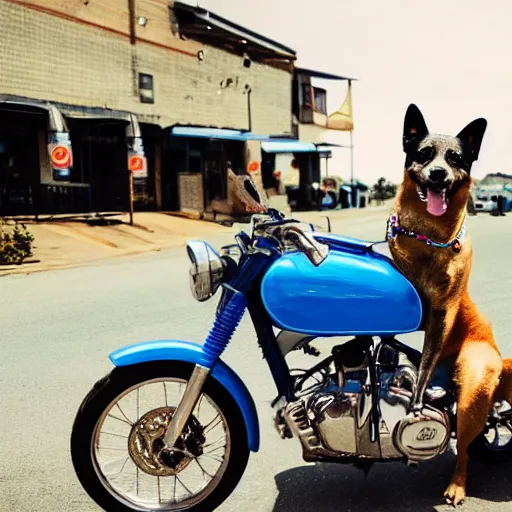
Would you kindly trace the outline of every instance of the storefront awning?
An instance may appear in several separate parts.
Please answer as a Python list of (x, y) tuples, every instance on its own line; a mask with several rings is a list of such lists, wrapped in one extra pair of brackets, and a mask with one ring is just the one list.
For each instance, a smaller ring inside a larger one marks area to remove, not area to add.
[(84, 107), (69, 105), (57, 104), (60, 111), (67, 117), (73, 119), (77, 119), (87, 121), (100, 121), (102, 120), (122, 123), (126, 124), (126, 135), (129, 137), (141, 137), (141, 132), (137, 116), (129, 112), (109, 109), (105, 109), (97, 107)]
[(268, 135), (260, 135), (250, 132), (246, 132), (238, 130), (228, 129), (181, 126), (173, 126), (171, 129), (171, 135), (178, 137), (193, 137), (198, 138), (219, 139), (240, 141), (244, 142), (248, 140), (264, 140), (268, 138)]
[(68, 130), (65, 119), (63, 118), (62, 114), (52, 103), (21, 98), (13, 97), (6, 95), (0, 95), (0, 108), (13, 109), (19, 108), (22, 111), (46, 111), (48, 114), (49, 125), (48, 126), (49, 130), (53, 132), (67, 132)]
[(261, 149), (266, 152), (271, 153), (312, 153), (310, 152), (319, 153), (331, 153), (330, 147), (335, 145), (308, 143), (292, 139), (269, 139), (261, 142)]
[(310, 152), (317, 152), (316, 144), (310, 143), (306, 143), (295, 140), (266, 140), (261, 143), (261, 147), (263, 151), (270, 153), (287, 153)]

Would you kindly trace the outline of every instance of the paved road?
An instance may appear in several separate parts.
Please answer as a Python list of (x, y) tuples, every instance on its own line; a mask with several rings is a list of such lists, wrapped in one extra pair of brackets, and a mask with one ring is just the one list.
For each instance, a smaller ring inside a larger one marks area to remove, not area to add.
[[(188, 261), (182, 249), (167, 252), (123, 259), (88, 267), (0, 279), (1, 298), (0, 311), (0, 510), (12, 512), (90, 512), (98, 510), (80, 488), (73, 473), (68, 450), (70, 429), (77, 407), (93, 383), (111, 369), (107, 354), (118, 346), (145, 339), (173, 337), (200, 341), (209, 330), (215, 302), (197, 304), (189, 295), (187, 271)], [(251, 457), (247, 471), (236, 492), (220, 510), (224, 512), (243, 512), (416, 511), (446, 510), (439, 500), (453, 468), (453, 457), (447, 455), (414, 471), (400, 464), (375, 466), (366, 481), (362, 473), (353, 468), (333, 465), (316, 466), (302, 463), (297, 440), (281, 441), (273, 429), (269, 403), (274, 396), (274, 387), (260, 354), (248, 318), (244, 319), (225, 356), (226, 361), (243, 376), (257, 403), (262, 431), (262, 450)], [(512, 345), (509, 340), (512, 324), (510, 300), (512, 293), (512, 214), (505, 218), (477, 217), (469, 220), (475, 252), (471, 289), (478, 304), (491, 319), (504, 355), (512, 357)], [(468, 501), (464, 511), (512, 512), (511, 462), (506, 468), (488, 470), (477, 465), (472, 466)], [(335, 221), (333, 230), (368, 239), (383, 238), (384, 215), (376, 214)], [(403, 338), (418, 346), (421, 340), (411, 335)]]

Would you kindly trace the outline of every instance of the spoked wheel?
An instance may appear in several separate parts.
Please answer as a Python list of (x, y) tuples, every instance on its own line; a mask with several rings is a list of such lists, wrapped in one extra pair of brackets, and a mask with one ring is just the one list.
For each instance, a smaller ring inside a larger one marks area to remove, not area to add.
[(512, 456), (512, 410), (509, 404), (503, 403), (499, 407), (495, 407), (486, 425), (484, 432), (478, 436), (468, 448), (468, 454), (471, 458), (486, 463), (494, 464), (509, 461)]
[(85, 399), (76, 417), (71, 438), (71, 454), (76, 473), (82, 485), (92, 499), (106, 511), (213, 511), (228, 497), (237, 485), (245, 469), (249, 454), (246, 429), (239, 408), (225, 388), (211, 378), (206, 381), (202, 394), (182, 434), (175, 445), (177, 449), (171, 452), (165, 449), (162, 438), (180, 400), (193, 369), (192, 365), (180, 362), (153, 362), (117, 369), (97, 383)]

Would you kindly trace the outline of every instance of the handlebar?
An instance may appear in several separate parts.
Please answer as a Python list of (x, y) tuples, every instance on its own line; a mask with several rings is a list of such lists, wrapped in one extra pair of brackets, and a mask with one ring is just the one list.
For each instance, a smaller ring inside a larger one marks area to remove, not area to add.
[(277, 241), (280, 247), (286, 251), (286, 243), (291, 244), (293, 248), (305, 254), (313, 265), (318, 266), (324, 261), (329, 252), (329, 247), (303, 231), (297, 224), (302, 223), (298, 220), (294, 219), (286, 219), (284, 214), (275, 209), (269, 208), (266, 213), (266, 219), (256, 215), (252, 218), (253, 227), (252, 232), (252, 237), (257, 236), (269, 237)]
[(286, 226), (282, 231), (282, 235), (283, 239), (289, 241), (295, 245), (295, 247), (306, 255), (313, 265), (318, 266), (325, 260), (329, 252), (329, 248), (328, 246), (317, 241), (312, 237), (307, 235), (306, 233), (296, 226)]

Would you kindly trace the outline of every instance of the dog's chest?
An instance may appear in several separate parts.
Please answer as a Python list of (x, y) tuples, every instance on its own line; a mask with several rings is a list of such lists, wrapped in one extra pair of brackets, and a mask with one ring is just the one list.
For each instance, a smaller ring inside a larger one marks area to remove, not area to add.
[(398, 267), (424, 297), (432, 301), (442, 300), (447, 297), (460, 278), (463, 271), (464, 259), (460, 257), (462, 253), (458, 254), (449, 249), (437, 248), (422, 244), (416, 240), (405, 238), (398, 238), (390, 241), (389, 245), (394, 261)]

